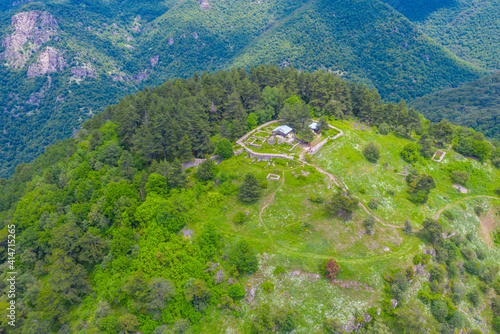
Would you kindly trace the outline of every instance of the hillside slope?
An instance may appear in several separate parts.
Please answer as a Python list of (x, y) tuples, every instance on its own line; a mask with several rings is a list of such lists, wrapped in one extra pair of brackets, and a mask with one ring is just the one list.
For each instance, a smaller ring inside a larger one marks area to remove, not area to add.
[(5, 103), (0, 119), (2, 125), (0, 175), (10, 175), (18, 163), (31, 160), (42, 152), (46, 145), (71, 135), (84, 119), (125, 95), (147, 85), (156, 85), (174, 76), (188, 76), (195, 72), (211, 71), (240, 65), (246, 68), (262, 63), (269, 63), (300, 68), (338, 71), (347, 78), (377, 87), (383, 98), (391, 100), (410, 99), (446, 87), (451, 87), (479, 78), (485, 72), (460, 60), (421, 33), (407, 20), (377, 0), (341, 1), (272, 0), (263, 2), (231, 1), (154, 1), (130, 2), (88, 0), (71, 2), (45, 1), (12, 7), (2, 13), (0, 28), (3, 43), (0, 52), (2, 60), (0, 97)]
[(431, 1), (419, 0), (415, 1), (405, 0), (389, 0), (386, 2), (404, 15), (419, 27), (426, 34), (461, 58), (483, 68), (491, 70), (498, 69), (500, 62), (500, 35), (498, 31), (500, 27), (500, 0), (455, 0)]
[(429, 119), (433, 121), (439, 121), (443, 118), (446, 118), (455, 124), (471, 127), (482, 132), (489, 137), (500, 140), (500, 73), (496, 73), (459, 87), (440, 91), (432, 94), (426, 95), (411, 102), (411, 106), (417, 109)]
[[(6, 334), (43, 333), (248, 333), (292, 332), (297, 334), (350, 332), (371, 333), (460, 332), (466, 330), (500, 333), (500, 229), (499, 212), (500, 150), (492, 151), (482, 135), (445, 122), (430, 124), (404, 104), (382, 103), (374, 90), (347, 82), (335, 74), (260, 66), (250, 72), (239, 69), (170, 80), (160, 86), (131, 94), (85, 122), (77, 138), (70, 138), (51, 146), (32, 163), (19, 165), (11, 179), (0, 179), (0, 260), (4, 263), (0, 278), (2, 289), (12, 289), (11, 271), (15, 271), (15, 294), (0, 294), (0, 326)], [(264, 142), (251, 148), (276, 153), (285, 150), (293, 159), (258, 159), (246, 153), (234, 154), (242, 145), (230, 143), (253, 129)], [(288, 142), (270, 132), (284, 118), (302, 138), (312, 137), (308, 143)], [(447, 152), (441, 162), (430, 159), (438, 148)], [(327, 140), (317, 154), (310, 155), (310, 145)], [(194, 167), (181, 164), (218, 154)], [(480, 162), (463, 156), (471, 145)], [(16, 314), (14, 326), (8, 316), (14, 303)], [(318, 132), (308, 127), (317, 119)]]

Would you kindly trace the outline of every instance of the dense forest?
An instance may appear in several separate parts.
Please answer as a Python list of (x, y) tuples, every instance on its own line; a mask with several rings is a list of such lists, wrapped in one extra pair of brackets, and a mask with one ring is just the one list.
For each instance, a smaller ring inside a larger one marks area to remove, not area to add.
[(500, 14), (500, 4), (498, 0), (468, 0), (420, 1), (410, 1), (406, 0), (398, 1), (391, 0), (387, 2), (418, 26), (423, 32), (448, 49), (462, 59), (486, 69), (497, 70), (500, 59), (499, 47), (500, 43), (500, 38), (498, 34), (498, 18)]
[[(195, 75), (187, 79), (172, 79), (156, 88), (148, 88), (127, 97), (86, 121), (78, 135), (47, 148), (44, 154), (31, 163), (18, 165), (12, 179), (0, 179), (0, 239), (2, 263), (6, 263), (11, 246), (9, 234), (15, 233), (16, 300), (16, 328), (9, 327), (7, 317), (2, 316), (1, 327), (11, 333), (166, 333), (203, 332), (202, 328), (215, 321), (209, 314), (216, 309), (226, 309), (234, 319), (242, 316), (241, 299), (246, 293), (242, 281), (258, 269), (256, 250), (250, 241), (223, 233), (216, 227), (225, 219), (226, 201), (250, 202), (256, 199), (265, 183), (243, 170), (225, 170), (208, 158), (196, 171), (183, 170), (181, 163), (216, 153), (230, 160), (232, 155), (231, 142), (257, 125), (284, 116), (292, 118), (307, 109), (310, 118), (360, 120), (386, 134), (392, 132), (403, 138), (419, 137), (418, 146), (405, 148), (405, 159), (412, 160), (411, 155), (429, 159), (436, 148), (453, 144), (456, 151), (486, 162), (490, 159), (500, 168), (500, 150), (491, 146), (478, 131), (453, 126), (450, 122), (430, 123), (403, 102), (384, 104), (376, 91), (360, 84), (352, 84), (331, 73), (302, 71), (266, 66), (258, 66), (248, 71), (238, 69)], [(387, 333), (390, 327), (397, 333), (419, 327), (423, 317), (392, 310), (390, 298), (399, 298), (408, 287), (404, 272), (391, 271), (386, 277), (387, 285), (380, 315), (369, 310), (373, 320), (360, 331)], [(445, 262), (454, 269), (459, 258), (467, 258), (470, 273), (489, 286), (498, 285), (497, 268), (487, 266), (462, 249), (463, 256), (456, 246), (464, 247), (465, 241), (459, 238), (444, 240), (438, 236), (444, 231), (438, 222), (430, 220), (425, 223), (421, 238), (438, 249)], [(435, 316), (447, 330), (464, 327), (464, 321), (459, 315), (447, 317), (447, 306), (451, 313), (455, 307), (442, 283), (447, 273), (443, 264), (431, 272), (432, 290), (421, 297), (436, 308)], [(263, 305), (252, 318), (246, 318), (245, 332), (264, 333), (276, 330), (288, 332), (294, 329), (300, 316), (287, 307), (270, 310)], [(418, 203), (424, 202), (434, 183), (429, 176), (413, 172), (407, 177), (410, 198)], [(338, 333), (340, 324), (329, 317), (320, 332)], [(345, 196), (334, 196), (330, 206), (339, 211), (345, 204)], [(339, 268), (335, 262), (326, 263), (327, 278), (334, 278)], [(0, 286), (7, 288), (8, 269), (4, 267)], [(8, 305), (7, 293), (0, 297), (3, 315)], [(424, 326), (438, 326), (434, 319)], [(430, 255), (416, 261), (429, 262)], [(228, 283), (224, 276), (237, 283)]]
[[(124, 96), (146, 86), (158, 85), (173, 77), (184, 77), (200, 72), (241, 67), (248, 69), (261, 63), (310, 70), (321, 70), (339, 73), (346, 79), (376, 88), (385, 101), (411, 100), (416, 97), (477, 79), (488, 72), (459, 59), (425, 35), (403, 16), (378, 0), (336, 1), (277, 0), (255, 3), (243, 1), (220, 2), (188, 1), (114, 1), (86, 0), (71, 1), (15, 2), (16, 5), (3, 6), (0, 13), (1, 55), (0, 95), (4, 108), (0, 116), (0, 157), (0, 176), (12, 175), (16, 164), (30, 161), (41, 153), (47, 145), (72, 135), (81, 127), (83, 121)], [(45, 67), (38, 63), (44, 59), (49, 59)]]
[(445, 90), (424, 96), (413, 101), (410, 105), (422, 113), (429, 119), (433, 121), (438, 121), (442, 118), (446, 118), (455, 124), (470, 127), (479, 130), (487, 136), (500, 141), (500, 73), (496, 73), (459, 87)]

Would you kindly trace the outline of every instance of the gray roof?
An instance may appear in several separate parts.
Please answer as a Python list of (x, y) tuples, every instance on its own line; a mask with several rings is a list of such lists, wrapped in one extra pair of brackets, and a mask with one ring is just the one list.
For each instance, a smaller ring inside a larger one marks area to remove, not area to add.
[(286, 125), (282, 125), (278, 127), (273, 130), (272, 132), (278, 131), (284, 134), (285, 135), (286, 135), (292, 131), (294, 130), (290, 127)]
[(318, 128), (318, 123), (316, 122), (314, 122), (310, 124), (309, 127), (310, 128), (314, 130), (317, 130)]

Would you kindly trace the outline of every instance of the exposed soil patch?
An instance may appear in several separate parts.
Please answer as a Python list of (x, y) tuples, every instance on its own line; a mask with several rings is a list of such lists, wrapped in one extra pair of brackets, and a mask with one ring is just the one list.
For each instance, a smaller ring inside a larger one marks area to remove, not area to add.
[(493, 242), (491, 232), (499, 225), (500, 221), (496, 215), (497, 209), (493, 208), (486, 214), (483, 214), (480, 219), (481, 223), (479, 230), (479, 234), (483, 240), (489, 247), (493, 247)]

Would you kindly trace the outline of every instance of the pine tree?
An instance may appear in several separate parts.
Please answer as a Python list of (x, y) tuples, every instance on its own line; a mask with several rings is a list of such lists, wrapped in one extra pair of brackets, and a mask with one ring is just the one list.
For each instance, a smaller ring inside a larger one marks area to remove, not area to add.
[(185, 188), (187, 184), (187, 179), (185, 174), (181, 163), (178, 159), (175, 159), (171, 166), (172, 168), (168, 178), (167, 181), (169, 188)]
[(239, 195), (240, 199), (244, 202), (252, 202), (256, 200), (260, 197), (260, 192), (259, 183), (255, 175), (249, 173), (244, 176), (244, 180), (242, 185), (240, 188)]
[(193, 156), (191, 140), (190, 139), (187, 135), (184, 135), (182, 139), (179, 143), (177, 147), (177, 152), (176, 156), (181, 162), (185, 162), (193, 160), (194, 156)]

